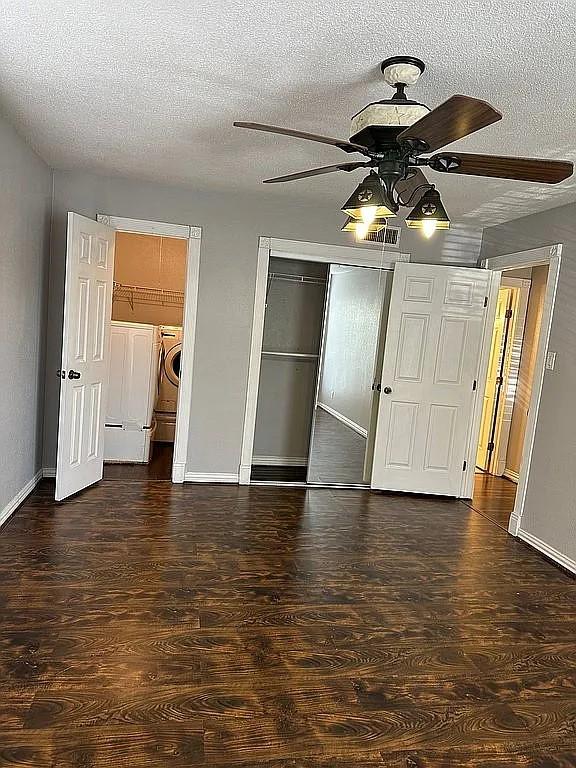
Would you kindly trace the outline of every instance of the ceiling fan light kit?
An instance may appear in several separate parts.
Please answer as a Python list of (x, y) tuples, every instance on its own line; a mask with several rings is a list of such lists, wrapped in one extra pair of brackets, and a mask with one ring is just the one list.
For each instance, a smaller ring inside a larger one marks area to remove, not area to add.
[(428, 189), (411, 212), (406, 218), (406, 225), (410, 228), (420, 229), (426, 237), (430, 237), (437, 229), (442, 230), (450, 229), (450, 220), (437, 190), (433, 187)]
[(438, 173), (467, 175), (556, 184), (573, 175), (573, 163), (566, 161), (496, 156), (445, 151), (431, 155), (449, 144), (501, 120), (502, 114), (484, 100), (456, 94), (432, 110), (425, 105), (407, 98), (405, 90), (417, 83), (426, 67), (421, 60), (410, 56), (396, 56), (383, 60), (381, 69), (385, 82), (396, 90), (391, 98), (369, 104), (352, 117), (350, 141), (301, 131), (256, 123), (234, 122), (234, 126), (289, 136), (331, 145), (348, 153), (359, 153), (368, 159), (322, 167), (265, 180), (265, 183), (280, 183), (340, 171), (349, 172), (362, 168), (371, 168), (371, 172), (357, 188), (341, 209), (358, 225), (350, 229), (348, 220), (342, 229), (361, 233), (378, 218), (395, 216), (401, 206), (414, 208), (406, 219), (407, 226), (420, 229), (428, 237), (437, 229), (449, 229), (450, 221), (437, 190), (425, 177), (421, 168), (427, 167)]
[(342, 211), (352, 218), (366, 221), (366, 212), (368, 211), (368, 218), (372, 219), (391, 216), (395, 215), (396, 211), (391, 209), (389, 200), (379, 177), (375, 171), (371, 171), (370, 173), (354, 191), (342, 207)]
[(342, 226), (341, 231), (350, 232), (354, 233), (358, 239), (363, 239), (365, 235), (371, 233), (376, 234), (386, 227), (387, 223), (386, 218), (376, 218), (369, 223), (353, 218), (349, 216), (346, 220), (345, 224)]

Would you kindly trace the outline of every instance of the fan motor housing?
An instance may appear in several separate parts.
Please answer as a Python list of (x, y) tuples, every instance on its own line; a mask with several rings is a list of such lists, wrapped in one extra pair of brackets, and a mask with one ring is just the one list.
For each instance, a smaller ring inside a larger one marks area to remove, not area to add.
[(394, 145), (397, 137), (404, 129), (412, 125), (431, 111), (427, 106), (416, 101), (405, 99), (390, 99), (369, 104), (352, 117), (350, 141), (372, 149), (379, 149), (388, 145)]

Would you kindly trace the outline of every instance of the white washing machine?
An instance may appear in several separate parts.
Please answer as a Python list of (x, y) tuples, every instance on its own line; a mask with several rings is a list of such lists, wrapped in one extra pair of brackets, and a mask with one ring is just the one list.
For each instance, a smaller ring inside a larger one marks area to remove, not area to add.
[(158, 379), (158, 394), (155, 409), (156, 428), (153, 440), (163, 442), (174, 442), (178, 391), (180, 376), (181, 355), (182, 343), (182, 328), (177, 326), (170, 326), (164, 325), (159, 327), (161, 339), (161, 349)]

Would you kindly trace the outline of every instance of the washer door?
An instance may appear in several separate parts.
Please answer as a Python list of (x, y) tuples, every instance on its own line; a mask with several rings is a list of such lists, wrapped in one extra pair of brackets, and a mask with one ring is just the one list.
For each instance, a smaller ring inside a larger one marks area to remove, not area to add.
[(181, 341), (170, 348), (166, 354), (164, 364), (164, 368), (167, 379), (175, 386), (179, 386), (181, 359)]

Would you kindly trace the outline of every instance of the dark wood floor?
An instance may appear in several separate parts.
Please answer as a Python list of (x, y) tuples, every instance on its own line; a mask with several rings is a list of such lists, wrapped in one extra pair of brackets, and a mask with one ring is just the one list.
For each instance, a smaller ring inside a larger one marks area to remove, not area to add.
[(510, 516), (514, 508), (517, 485), (506, 478), (478, 472), (475, 477), (473, 498), (465, 503), (504, 529), (508, 529)]
[(366, 439), (324, 410), (317, 407), (315, 411), (315, 420), (309, 458), (308, 482), (315, 483), (342, 484), (362, 484), (364, 461), (366, 446)]
[(104, 469), (103, 478), (109, 480), (171, 480), (173, 456), (173, 443), (153, 442), (150, 462), (145, 464), (110, 463), (104, 465)]
[(53, 503), (54, 486), (45, 481), (0, 532), (0, 676), (0, 765), (60, 768), (224, 767), (259, 768), (519, 768), (576, 766), (576, 581), (461, 502), (372, 494), (364, 491), (194, 485), (108, 480), (62, 504)]

